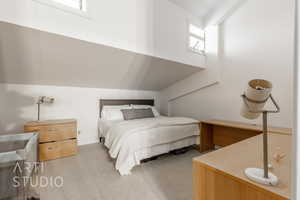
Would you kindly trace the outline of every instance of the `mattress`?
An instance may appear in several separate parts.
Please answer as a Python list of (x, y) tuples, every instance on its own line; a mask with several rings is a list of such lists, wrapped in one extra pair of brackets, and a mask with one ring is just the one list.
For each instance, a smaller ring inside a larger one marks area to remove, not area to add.
[(106, 120), (99, 118), (98, 123), (98, 128), (99, 138), (102, 137), (104, 137), (105, 138), (108, 131), (108, 130), (116, 124), (120, 123), (123, 120)]
[[(124, 120), (106, 120), (99, 118), (98, 123), (98, 131), (99, 137), (103, 137), (105, 138), (110, 128), (111, 128), (115, 125), (123, 121)], [(170, 130), (164, 130), (166, 131), (184, 132), (194, 132), (196, 131), (198, 135), (199, 133), (198, 125), (195, 124), (191, 126), (187, 125), (184, 125), (170, 128), (172, 129)], [(158, 117), (161, 118), (166, 118), (164, 117)], [(165, 131), (163, 130), (162, 130), (163, 133)]]
[(180, 149), (182, 148), (191, 146), (196, 144), (200, 144), (200, 136), (190, 136), (192, 137), (185, 138), (181, 140), (172, 142), (171, 143), (161, 144), (150, 147), (146, 147), (139, 150), (135, 152), (136, 159), (139, 160), (143, 160), (149, 158), (167, 153), (173, 150)]

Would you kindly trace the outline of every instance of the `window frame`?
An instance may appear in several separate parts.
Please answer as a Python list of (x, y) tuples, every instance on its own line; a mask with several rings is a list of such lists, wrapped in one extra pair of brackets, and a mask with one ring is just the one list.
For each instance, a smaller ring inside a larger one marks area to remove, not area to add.
[(90, 19), (89, 13), (88, 10), (87, 0), (81, 0), (82, 2), (83, 8), (79, 9), (71, 7), (53, 0), (31, 0), (33, 1), (40, 4), (54, 8), (62, 11), (65, 12), (72, 14), (88, 19)]
[(76, 10), (83, 11), (85, 12), (86, 10), (85, 5), (84, 7), (85, 1), (86, 0), (77, 0), (78, 2), (78, 8), (73, 7), (68, 5), (67, 3), (62, 3), (65, 1), (63, 0), (50, 0), (56, 3), (61, 4), (68, 7)]
[[(205, 55), (206, 43), (206, 33), (204, 29), (202, 29), (204, 32), (204, 36), (202, 37), (197, 35), (190, 32), (190, 25), (192, 25), (198, 28), (199, 28), (201, 27), (196, 24), (192, 22), (191, 23), (188, 19), (187, 28), (187, 47), (190, 52), (200, 55)], [(204, 49), (203, 51), (199, 51), (194, 48), (190, 47), (190, 37), (194, 37), (195, 38), (203, 41), (204, 43)]]

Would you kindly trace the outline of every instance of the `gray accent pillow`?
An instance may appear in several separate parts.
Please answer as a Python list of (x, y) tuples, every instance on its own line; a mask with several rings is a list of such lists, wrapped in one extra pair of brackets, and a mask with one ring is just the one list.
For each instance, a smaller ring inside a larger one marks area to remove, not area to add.
[(130, 120), (146, 118), (154, 118), (154, 116), (153, 112), (151, 108), (147, 108), (143, 109), (122, 109), (121, 111), (123, 115), (125, 121), (126, 120)]

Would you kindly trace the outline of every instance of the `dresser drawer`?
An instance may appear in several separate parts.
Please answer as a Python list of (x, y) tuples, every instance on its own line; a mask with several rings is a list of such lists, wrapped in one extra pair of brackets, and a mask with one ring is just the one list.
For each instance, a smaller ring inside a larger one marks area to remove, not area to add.
[(77, 153), (77, 141), (76, 139), (73, 139), (69, 140), (54, 142), (39, 144), (39, 160), (41, 161), (45, 161), (69, 156), (74, 155)]
[(26, 132), (35, 131), (39, 133), (39, 141), (40, 143), (47, 142), (57, 141), (59, 140), (72, 139), (77, 137), (77, 132), (76, 123), (69, 123), (67, 124), (56, 124), (44, 126), (28, 127), (26, 127)]

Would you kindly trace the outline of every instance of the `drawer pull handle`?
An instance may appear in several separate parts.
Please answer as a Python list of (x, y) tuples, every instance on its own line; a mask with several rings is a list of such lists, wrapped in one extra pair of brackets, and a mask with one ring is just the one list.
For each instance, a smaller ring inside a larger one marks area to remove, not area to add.
[(58, 146), (54, 146), (52, 147), (48, 147), (48, 150), (51, 150), (58, 149)]
[(48, 131), (50, 132), (57, 131), (57, 128), (49, 128)]

